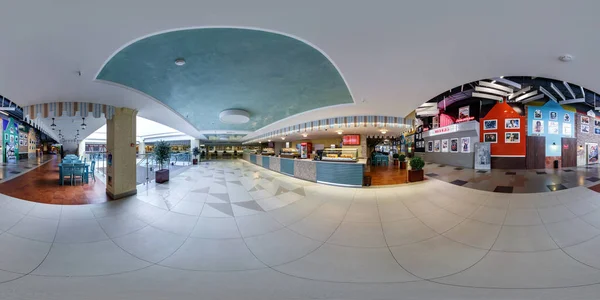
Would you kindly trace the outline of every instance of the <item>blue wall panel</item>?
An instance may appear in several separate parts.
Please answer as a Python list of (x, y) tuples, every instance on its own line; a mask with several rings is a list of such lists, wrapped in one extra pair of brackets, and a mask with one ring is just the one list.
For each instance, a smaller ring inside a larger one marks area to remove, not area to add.
[[(561, 156), (561, 149), (562, 137), (575, 137), (575, 119), (574, 113), (564, 109), (557, 103), (549, 100), (544, 106), (528, 106), (528, 135), (533, 136), (546, 136), (546, 156)], [(551, 131), (551, 122), (557, 127), (552, 127), (555, 131)], [(498, 124), (498, 126), (502, 126), (504, 124)]]
[(263, 156), (262, 159), (262, 167), (263, 167), (267, 169), (269, 169), (270, 165), (270, 156)]
[(250, 154), (250, 162), (256, 164), (256, 155), (252, 154)]
[(291, 176), (294, 176), (294, 160), (288, 159), (281, 159), (280, 162), (280, 170), (281, 172)]
[(335, 184), (345, 185), (362, 186), (363, 176), (363, 164), (351, 163), (329, 163), (321, 162), (317, 164), (317, 182), (323, 182)]

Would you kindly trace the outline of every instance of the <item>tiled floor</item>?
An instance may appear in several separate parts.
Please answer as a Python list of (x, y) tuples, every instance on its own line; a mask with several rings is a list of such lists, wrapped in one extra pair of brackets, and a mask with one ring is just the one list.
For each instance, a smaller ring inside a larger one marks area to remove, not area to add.
[(0, 194), (0, 298), (5, 299), (436, 299), (597, 299), (600, 287), (600, 194), (582, 187), (537, 194), (501, 194), (470, 189), (436, 180), (390, 187), (355, 189), (314, 184), (269, 171), (242, 161), (210, 163), (192, 167), (165, 184), (140, 188), (137, 195), (123, 200), (90, 205), (66, 206), (27, 202)]
[(600, 168), (596, 165), (584, 167), (576, 167), (556, 170), (552, 169), (542, 170), (478, 170), (458, 168), (446, 165), (427, 163), (424, 169), (426, 176), (465, 187), (478, 190), (505, 193), (533, 193), (546, 192), (573, 188), (582, 186), (587, 187), (593, 186), (595, 182), (600, 181)]
[(69, 184), (62, 186), (59, 185), (59, 169), (58, 167), (59, 159), (55, 157), (50, 157), (50, 161), (27, 172), (13, 179), (4, 180), (0, 185), (0, 193), (13, 197), (41, 203), (70, 205), (77, 204), (83, 204), (100, 203), (110, 201), (106, 194), (106, 189), (104, 184), (101, 180), (91, 181), (87, 184), (73, 186)]

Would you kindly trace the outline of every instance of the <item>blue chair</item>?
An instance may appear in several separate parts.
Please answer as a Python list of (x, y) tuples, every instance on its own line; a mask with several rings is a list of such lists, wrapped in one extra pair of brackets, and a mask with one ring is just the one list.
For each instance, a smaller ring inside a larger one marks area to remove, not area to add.
[(70, 177), (69, 178), (72, 184), (73, 175), (73, 171), (74, 167), (73, 164), (67, 164), (63, 163), (61, 169), (62, 167), (61, 178), (61, 185), (64, 185), (65, 179), (66, 177)]
[(96, 161), (92, 161), (90, 167), (90, 173), (93, 180), (96, 181), (95, 178), (95, 167)]
[(75, 164), (73, 167), (72, 176), (71, 176), (73, 181), (76, 183), (78, 177), (82, 184), (83, 184), (84, 177), (85, 173), (85, 165), (83, 164)]

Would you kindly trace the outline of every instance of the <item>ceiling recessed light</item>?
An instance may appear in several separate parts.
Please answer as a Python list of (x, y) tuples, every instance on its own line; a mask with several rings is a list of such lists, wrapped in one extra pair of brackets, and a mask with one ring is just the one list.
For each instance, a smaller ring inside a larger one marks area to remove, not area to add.
[(342, 130), (339, 130), (338, 129), (337, 134), (341, 135), (343, 132)]
[(285, 140), (285, 137), (281, 137), (282, 140)]
[(309, 135), (305, 133), (304, 133), (301, 135), (305, 138)]
[(381, 133), (385, 135), (388, 131), (386, 130), (388, 129), (383, 129), (379, 131), (381, 132)]
[(175, 60), (175, 64), (178, 66), (182, 66), (186, 64), (186, 62), (184, 58), (178, 58)]
[(569, 62), (573, 60), (573, 56), (569, 54), (567, 54), (559, 56), (559, 60), (563, 61), (564, 62)]

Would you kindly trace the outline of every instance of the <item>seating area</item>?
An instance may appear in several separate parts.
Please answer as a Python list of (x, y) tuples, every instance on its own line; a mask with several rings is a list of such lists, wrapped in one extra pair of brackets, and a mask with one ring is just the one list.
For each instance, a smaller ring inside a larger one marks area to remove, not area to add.
[(65, 185), (65, 182), (70, 182), (71, 185), (75, 185), (79, 181), (81, 184), (88, 183), (90, 175), (95, 182), (95, 177), (94, 173), (96, 160), (92, 160), (90, 164), (87, 162), (87, 158), (82, 157), (78, 157), (72, 154), (67, 154), (64, 158), (61, 163), (58, 164), (59, 168), (59, 181), (60, 185)]
[(374, 152), (371, 157), (371, 165), (376, 166), (388, 166), (389, 164), (389, 156), (381, 153)]

